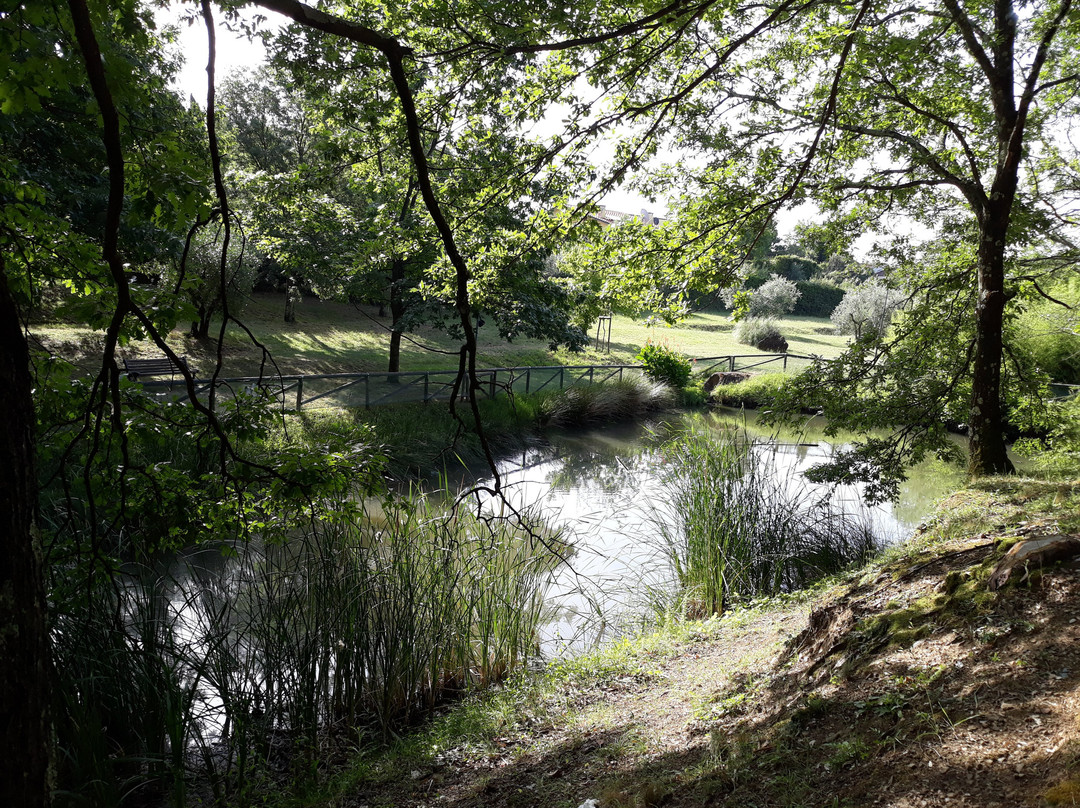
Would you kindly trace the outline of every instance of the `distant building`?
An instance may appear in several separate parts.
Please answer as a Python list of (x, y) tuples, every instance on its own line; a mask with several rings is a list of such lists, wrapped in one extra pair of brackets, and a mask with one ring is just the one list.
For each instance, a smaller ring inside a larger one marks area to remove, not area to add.
[(641, 222), (653, 226), (658, 226), (664, 220), (642, 207), (639, 214), (633, 214), (617, 211), (601, 206), (596, 213), (590, 215), (591, 218), (605, 228), (615, 225), (630, 222)]

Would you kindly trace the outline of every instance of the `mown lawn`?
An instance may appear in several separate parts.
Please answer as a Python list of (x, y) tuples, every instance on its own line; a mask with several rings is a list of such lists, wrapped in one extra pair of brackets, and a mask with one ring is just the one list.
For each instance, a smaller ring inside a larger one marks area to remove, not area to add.
[[(282, 374), (348, 373), (386, 369), (389, 346), (389, 317), (378, 317), (376, 307), (306, 299), (298, 307), (296, 323), (284, 323), (282, 296), (272, 294), (254, 294), (240, 316), (246, 326), (268, 351)], [(493, 327), (482, 327), (479, 332), (479, 366), (496, 367), (561, 364), (629, 364), (645, 341), (661, 342), (692, 357), (764, 353), (733, 341), (733, 324), (724, 312), (697, 313), (673, 327), (650, 323), (644, 318), (615, 317), (612, 324), (610, 352), (597, 350), (595, 345), (578, 354), (563, 350), (552, 353), (544, 342), (533, 340), (502, 341)], [(46, 323), (32, 326), (31, 331), (44, 348), (91, 370), (102, 342), (100, 332), (69, 323)], [(403, 370), (455, 369), (460, 342), (434, 329), (423, 328), (403, 339), (401, 365)], [(848, 338), (835, 335), (826, 318), (791, 317), (781, 320), (781, 330), (789, 342), (790, 353), (837, 356)], [(226, 336), (223, 354), (225, 376), (244, 376), (259, 373), (263, 352), (242, 329), (231, 327)], [(188, 355), (201, 375), (208, 375), (216, 361), (214, 344), (198, 342), (179, 329), (169, 336), (170, 345), (179, 353)], [(132, 343), (120, 349), (123, 357), (158, 355), (160, 351), (148, 341)]]

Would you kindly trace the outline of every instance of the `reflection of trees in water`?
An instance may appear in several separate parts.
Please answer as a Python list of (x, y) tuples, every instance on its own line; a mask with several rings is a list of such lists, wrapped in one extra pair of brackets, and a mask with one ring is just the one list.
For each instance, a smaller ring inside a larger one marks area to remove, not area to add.
[(665, 422), (651, 424), (623, 426), (606, 430), (561, 435), (553, 439), (550, 458), (559, 465), (549, 476), (548, 482), (554, 490), (584, 489), (606, 494), (616, 494), (626, 488), (629, 479), (639, 478), (657, 463), (656, 449), (677, 427)]

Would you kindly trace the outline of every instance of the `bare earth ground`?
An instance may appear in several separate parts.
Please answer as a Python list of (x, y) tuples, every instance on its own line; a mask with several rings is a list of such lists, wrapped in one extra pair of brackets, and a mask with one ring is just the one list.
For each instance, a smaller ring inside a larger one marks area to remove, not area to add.
[(579, 806), (592, 798), (597, 806), (1038, 806), (1080, 804), (1080, 564), (1074, 562), (1037, 572), (1021, 585), (990, 594), (984, 581), (1011, 541), (1062, 530), (1051, 516), (1026, 522), (1020, 497), (987, 534), (927, 542), (929, 549), (872, 569), (812, 603), (742, 611), (708, 622), (650, 663), (647, 651), (640, 673), (567, 685), (558, 702), (532, 721), (525, 717), (485, 749), (464, 746), (440, 753), (420, 769), (357, 783), (331, 804), (343, 806)]

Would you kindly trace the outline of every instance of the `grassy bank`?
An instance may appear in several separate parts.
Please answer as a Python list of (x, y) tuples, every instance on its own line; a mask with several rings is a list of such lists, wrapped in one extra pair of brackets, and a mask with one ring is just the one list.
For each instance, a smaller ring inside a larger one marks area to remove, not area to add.
[[(385, 370), (389, 346), (389, 318), (379, 316), (375, 307), (305, 299), (298, 310), (296, 323), (283, 323), (283, 300), (278, 294), (254, 294), (240, 317), (270, 352), (282, 374), (318, 374)], [(576, 354), (562, 350), (551, 353), (545, 343), (524, 339), (507, 344), (490, 328), (478, 331), (478, 364), (483, 367), (536, 366), (560, 364), (631, 363), (641, 346), (649, 341), (663, 342), (692, 357), (764, 353), (733, 341), (731, 320), (723, 312), (696, 313), (672, 328), (640, 318), (614, 317), (610, 351), (600, 351), (593, 347)], [(48, 321), (34, 324), (30, 330), (46, 349), (70, 359), (88, 370), (100, 361), (101, 334), (81, 325)], [(456, 369), (459, 343), (434, 329), (420, 328), (402, 342), (401, 370)], [(848, 338), (835, 335), (828, 318), (786, 317), (778, 322), (792, 353), (838, 356)], [(255, 375), (264, 356), (240, 329), (230, 328), (225, 339), (225, 376)], [(168, 338), (176, 352), (190, 356), (197, 370), (208, 375), (216, 358), (212, 348), (176, 330)], [(125, 347), (125, 356), (159, 355), (161, 351), (146, 341)]]
[(1075, 718), (1080, 701), (1079, 626), (1080, 571), (1071, 566), (1050, 568), (1021, 585), (990, 593), (985, 582), (1007, 548), (1021, 538), (1080, 528), (1080, 483), (996, 478), (949, 497), (910, 544), (813, 590), (757, 602), (701, 623), (674, 619), (654, 633), (613, 645), (593, 655), (549, 666), (544, 673), (471, 699), (387, 753), (360, 754), (318, 790), (317, 801), (380, 805), (576, 805), (593, 798), (600, 807), (665, 806), (1073, 805), (1080, 790), (1080, 733)]
[[(287, 414), (272, 440), (272, 445), (338, 445), (354, 434), (356, 441), (376, 440), (388, 462), (388, 470), (393, 478), (432, 477), (449, 470), (481, 467), (486, 462), (469, 404), (459, 404), (455, 416), (445, 402), (403, 404), (365, 409), (326, 409)], [(543, 427), (571, 427), (613, 423), (642, 418), (674, 407), (678, 400), (676, 392), (636, 374), (627, 374), (623, 379), (599, 384), (479, 400), (479, 407), (485, 436), (495, 456), (512, 453), (540, 439)]]

